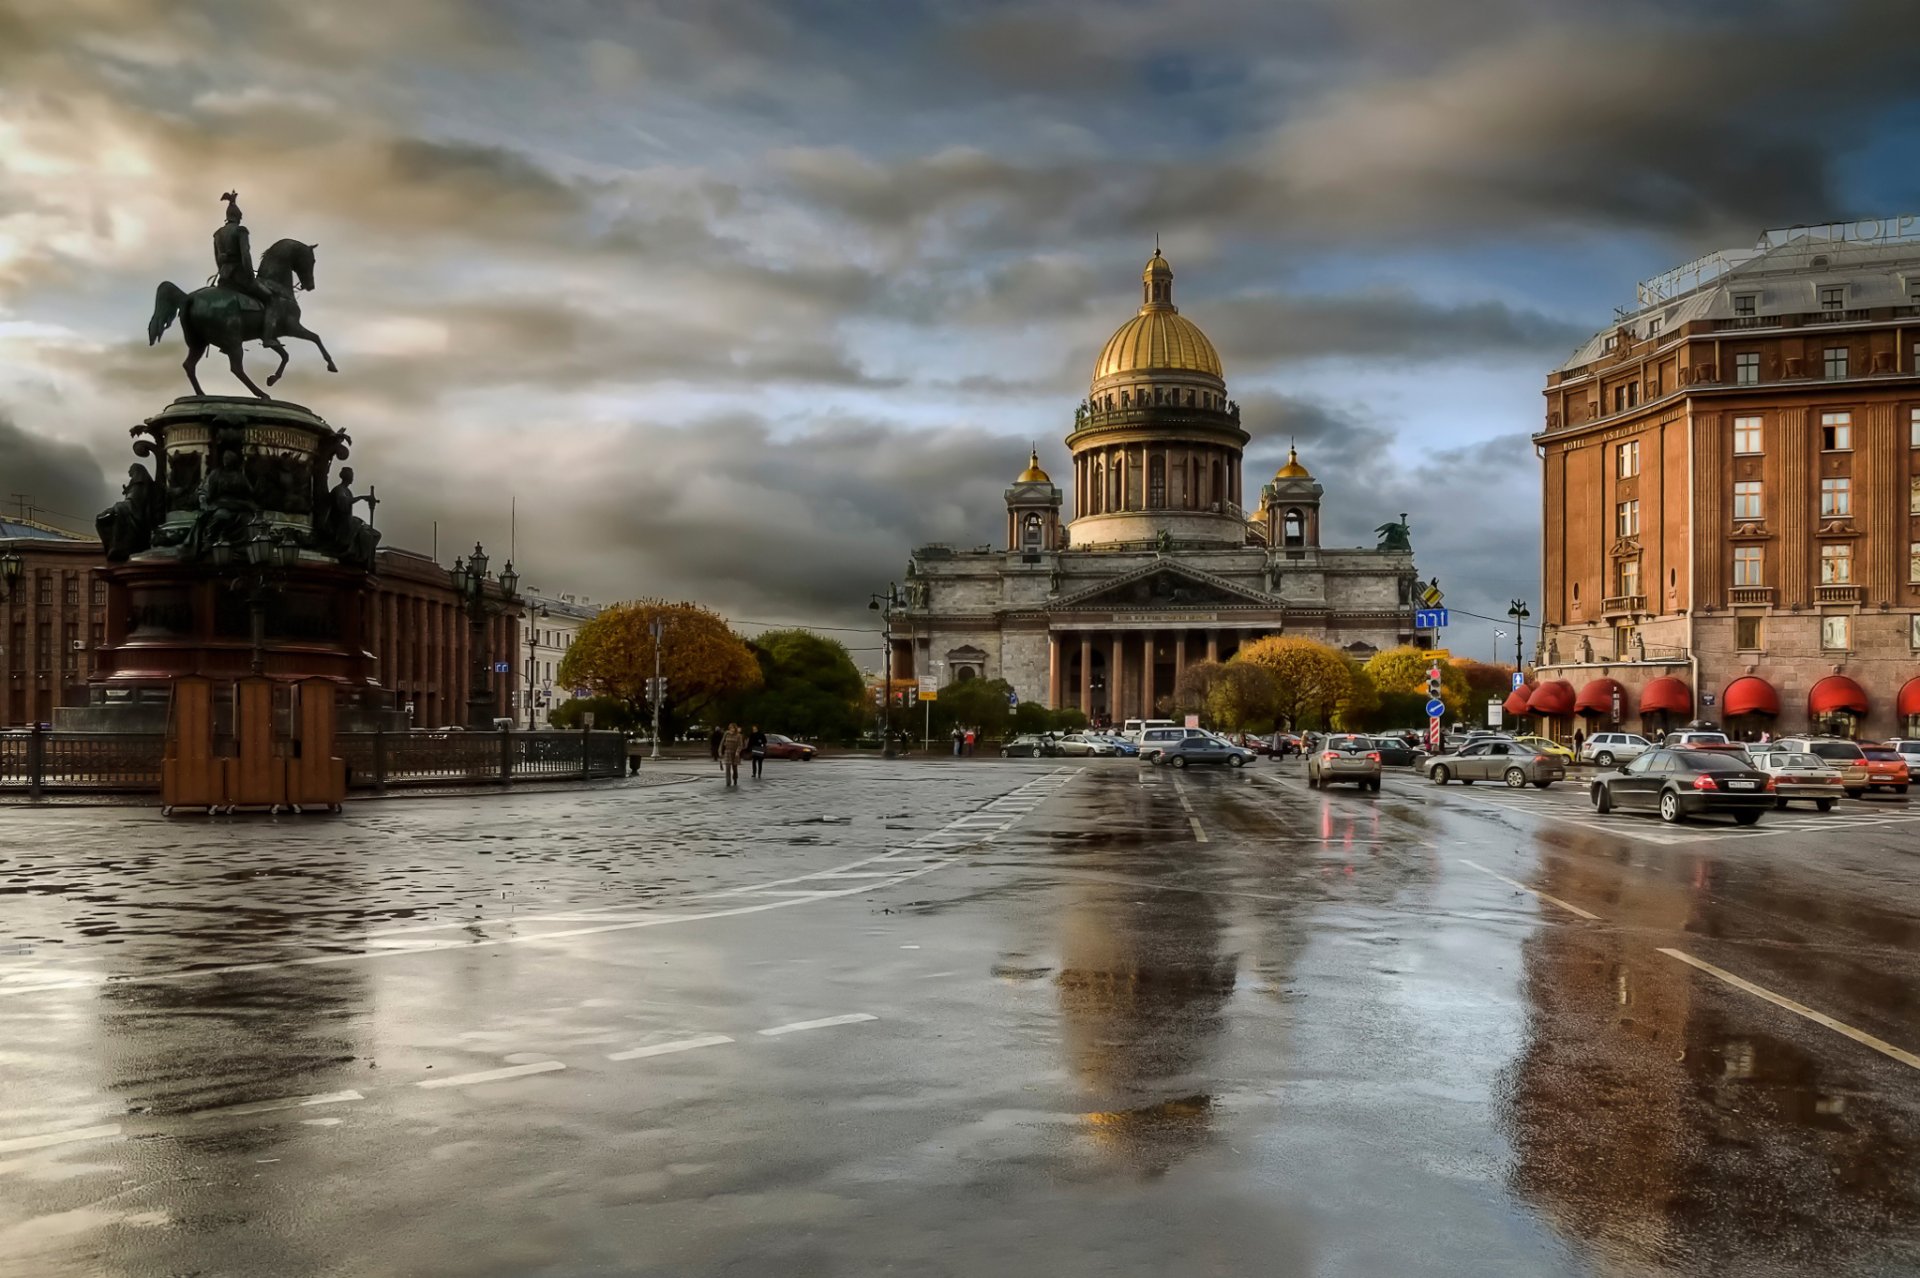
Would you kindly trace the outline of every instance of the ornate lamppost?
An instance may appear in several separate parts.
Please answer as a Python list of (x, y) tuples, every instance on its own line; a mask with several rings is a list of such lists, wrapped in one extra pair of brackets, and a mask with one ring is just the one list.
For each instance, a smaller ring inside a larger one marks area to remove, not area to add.
[(284, 572), (299, 562), (300, 550), (295, 530), (278, 528), (268, 519), (257, 516), (247, 524), (244, 536), (236, 543), (218, 542), (209, 547), (209, 561), (217, 568), (232, 571), (226, 583), (231, 590), (244, 595), (248, 606), (251, 650), (250, 671), (257, 676), (265, 673), (266, 614), (270, 600), (284, 589)]
[(1524, 624), (1530, 615), (1525, 600), (1513, 599), (1507, 614), (1515, 623), (1516, 671), (1522, 670), (1524, 665), (1522, 645), (1524, 632)]
[(515, 592), (519, 580), (510, 559), (497, 578), (501, 596), (496, 600), (488, 597), (489, 560), (480, 543), (476, 542), (472, 555), (463, 560), (457, 558), (452, 570), (453, 585), (462, 602), (469, 621), (473, 659), (471, 672), (468, 711), (469, 727), (491, 728), (496, 707), (492, 687), (495, 661), (488, 639), (488, 623), (494, 618), (511, 612), (517, 603)]
[(897, 753), (894, 739), (891, 732), (891, 714), (893, 670), (892, 649), (892, 622), (895, 610), (902, 604), (898, 584), (891, 582), (886, 594), (875, 593), (870, 596), (870, 610), (881, 611), (883, 618), (883, 684), (880, 699), (881, 703), (880, 726), (882, 741), (882, 758), (894, 759)]
[[(536, 661), (536, 646), (538, 638), (537, 625), (530, 624), (527, 628), (526, 692), (527, 712), (527, 731), (532, 732), (534, 728)], [(533, 622), (550, 617), (550, 612), (544, 605), (536, 611), (529, 610), (528, 621)]]
[(24, 571), (23, 559), (15, 550), (10, 547), (0, 553), (0, 602), (10, 601), (14, 590)]

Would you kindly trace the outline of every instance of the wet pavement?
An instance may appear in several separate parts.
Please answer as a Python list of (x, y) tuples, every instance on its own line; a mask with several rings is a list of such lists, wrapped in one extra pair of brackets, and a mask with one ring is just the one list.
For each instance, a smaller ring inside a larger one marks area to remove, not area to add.
[(843, 1275), (1920, 1273), (1920, 804), (1878, 799), (1768, 816), (1756, 829), (1592, 813), (1580, 789), (1436, 788), (1397, 774), (1380, 794), (1308, 791), (1297, 765), (1177, 774), (1124, 762), (824, 760), (727, 791), (701, 766), (667, 765), (684, 783), (355, 805), (342, 818), (171, 822), (127, 808), (0, 811), (0, 1275)]

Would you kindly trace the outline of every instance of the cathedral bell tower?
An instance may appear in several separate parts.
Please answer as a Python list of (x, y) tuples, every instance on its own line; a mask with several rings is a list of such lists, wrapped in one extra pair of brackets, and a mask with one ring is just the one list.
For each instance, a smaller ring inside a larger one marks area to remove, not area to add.
[(1036, 449), (1030, 453), (1029, 465), (1006, 491), (1005, 498), (1008, 509), (1007, 550), (1033, 558), (1065, 548), (1059, 516), (1063, 500), (1062, 491), (1039, 465)]
[(1297, 449), (1290, 447), (1288, 460), (1261, 491), (1261, 506), (1252, 521), (1272, 549), (1297, 551), (1320, 548), (1320, 502), (1325, 489), (1298, 460)]

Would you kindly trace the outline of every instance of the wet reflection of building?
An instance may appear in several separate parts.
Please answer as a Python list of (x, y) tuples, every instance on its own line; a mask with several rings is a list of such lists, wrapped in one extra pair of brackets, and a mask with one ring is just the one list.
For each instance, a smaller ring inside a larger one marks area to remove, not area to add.
[(1213, 1100), (1210, 1066), (1236, 976), (1237, 958), (1220, 953), (1224, 928), (1211, 897), (1194, 892), (1160, 892), (1135, 886), (1079, 884), (1061, 922), (1061, 969), (1057, 977), (1066, 1061), (1083, 1092), (1085, 1129), (1097, 1145), (1131, 1167), (1156, 1175), (1204, 1145), (1209, 1133)]
[(1920, 1234), (1920, 1188), (1910, 1107), (1869, 1080), (1889, 1078), (1878, 1058), (1815, 1027), (1782, 1037), (1766, 1032), (1788, 1015), (1727, 989), (1657, 951), (1680, 933), (1751, 935), (1755, 893), (1742, 890), (1742, 921), (1730, 917), (1718, 864), (1707, 860), (1620, 872), (1610, 847), (1595, 843), (1548, 855), (1536, 884), (1561, 899), (1606, 903), (1610, 927), (1543, 925), (1522, 945), (1530, 1040), (1510, 1076), (1502, 1113), (1516, 1157), (1510, 1185), (1565, 1234), (1631, 1270), (1704, 1267), (1719, 1272), (1875, 1271), (1875, 1247), (1912, 1247)]

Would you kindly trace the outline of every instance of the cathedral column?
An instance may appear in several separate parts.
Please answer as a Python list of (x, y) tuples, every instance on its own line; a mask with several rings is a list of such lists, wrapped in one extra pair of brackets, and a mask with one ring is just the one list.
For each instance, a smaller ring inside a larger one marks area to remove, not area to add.
[(1092, 641), (1090, 633), (1082, 632), (1080, 639), (1081, 668), (1079, 698), (1079, 709), (1091, 720), (1093, 714), (1091, 661), (1092, 655)]
[(1127, 717), (1121, 700), (1124, 676), (1124, 632), (1114, 632), (1110, 640), (1109, 699), (1109, 713), (1117, 723)]
[(1055, 710), (1062, 708), (1062, 687), (1064, 672), (1062, 668), (1062, 646), (1060, 633), (1050, 631), (1048, 636), (1049, 678), (1048, 709)]
[(1155, 631), (1148, 630), (1143, 635), (1142, 691), (1142, 719), (1153, 717), (1155, 698), (1154, 676), (1155, 656)]
[(1175, 643), (1175, 664), (1174, 685), (1177, 690), (1186, 668), (1186, 659), (1187, 643), (1186, 632), (1183, 630), (1177, 633)]
[(1209, 629), (1206, 633), (1206, 661), (1211, 662), (1219, 662), (1219, 639), (1217, 631)]

